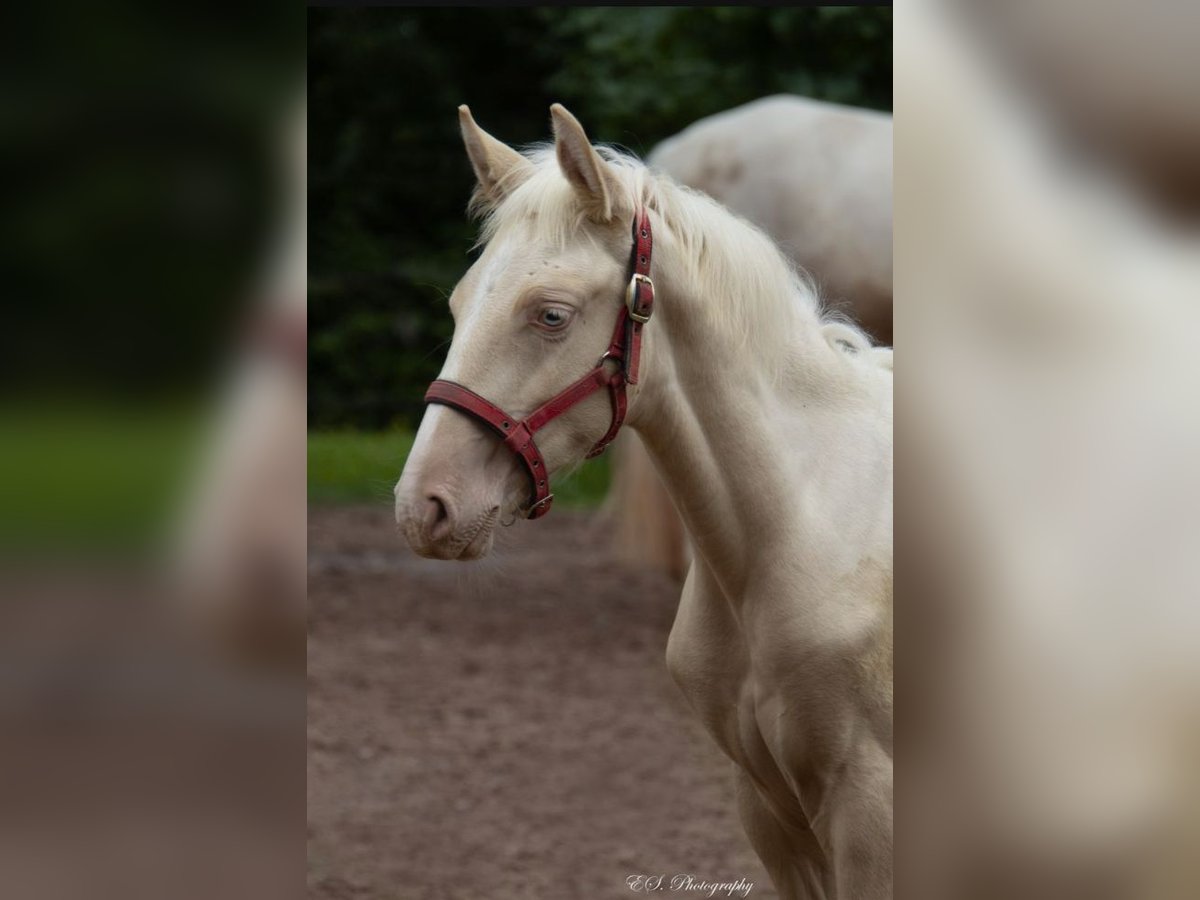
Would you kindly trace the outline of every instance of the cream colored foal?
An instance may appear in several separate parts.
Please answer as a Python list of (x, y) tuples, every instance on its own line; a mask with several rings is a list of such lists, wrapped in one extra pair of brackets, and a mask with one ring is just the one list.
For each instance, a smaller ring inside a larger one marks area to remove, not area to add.
[[(651, 173), (636, 160), (590, 144), (578, 121), (557, 104), (552, 110), (555, 144), (520, 154), (485, 133), (461, 107), (464, 142), (479, 182), (474, 205), (483, 214), (485, 250), (457, 286), (450, 300), (456, 330), (440, 379), (467, 388), (493, 408), (523, 418), (592, 369), (611, 340), (630, 277), (630, 225), (644, 209), (653, 228), (654, 316), (644, 327), (639, 379), (627, 385), (628, 425), (640, 432), (689, 530), (697, 549), (667, 648), (668, 669), (720, 748), (737, 764), (738, 804), (747, 833), (783, 897), (890, 897), (892, 842), (892, 351), (874, 349), (858, 330), (822, 320), (817, 300), (768, 238), (709, 199)], [(489, 551), (496, 522), (530, 506), (530, 464), (472, 414), (441, 404), (429, 406), (396, 491), (396, 519), (414, 549), (427, 557), (471, 559)], [(615, 420), (609, 391), (597, 390), (537, 431), (536, 444), (548, 476), (580, 461)]]

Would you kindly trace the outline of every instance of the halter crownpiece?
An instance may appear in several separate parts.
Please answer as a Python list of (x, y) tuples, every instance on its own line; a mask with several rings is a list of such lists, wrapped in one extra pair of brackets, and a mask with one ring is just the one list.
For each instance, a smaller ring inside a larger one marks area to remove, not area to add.
[[(525, 518), (537, 519), (549, 511), (553, 498), (544, 460), (534, 438), (536, 432), (602, 387), (608, 386), (612, 407), (612, 417), (609, 429), (596, 443), (586, 456), (592, 458), (603, 452), (620, 431), (627, 409), (626, 385), (638, 383), (642, 327), (653, 315), (654, 285), (649, 276), (653, 243), (652, 231), (647, 211), (642, 207), (634, 220), (631, 275), (610, 343), (593, 369), (519, 421), (488, 400), (459, 384), (441, 379), (432, 382), (424, 397), (426, 402), (445, 405), (478, 419), (502, 438), (504, 445), (520, 459), (530, 479), (531, 493), (529, 505), (521, 511)], [(617, 368), (611, 372), (605, 367), (608, 361), (617, 362)]]

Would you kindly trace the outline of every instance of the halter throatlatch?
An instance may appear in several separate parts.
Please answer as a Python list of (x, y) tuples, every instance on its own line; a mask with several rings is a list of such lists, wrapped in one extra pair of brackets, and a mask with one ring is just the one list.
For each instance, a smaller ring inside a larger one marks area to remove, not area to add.
[[(432, 382), (424, 398), (426, 402), (446, 405), (476, 418), (497, 433), (506, 445), (523, 463), (531, 482), (530, 503), (522, 512), (525, 518), (536, 519), (549, 511), (553, 498), (544, 460), (534, 438), (536, 432), (602, 387), (608, 387), (612, 406), (612, 417), (609, 429), (590, 450), (588, 458), (601, 454), (616, 436), (624, 420), (627, 408), (626, 385), (638, 382), (642, 327), (652, 316), (655, 288), (649, 276), (653, 241), (650, 221), (645, 209), (641, 209), (634, 221), (631, 275), (610, 343), (594, 368), (577, 381), (519, 421), (491, 402), (457, 383), (439, 379)], [(615, 369), (606, 368), (609, 362), (617, 363)]]

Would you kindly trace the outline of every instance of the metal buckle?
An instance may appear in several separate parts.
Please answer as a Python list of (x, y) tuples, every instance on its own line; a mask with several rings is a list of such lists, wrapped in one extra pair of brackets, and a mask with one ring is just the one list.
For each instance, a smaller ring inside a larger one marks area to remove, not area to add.
[(653, 292), (654, 286), (649, 276), (639, 273), (634, 273), (627, 288), (625, 301), (630, 317), (636, 322), (644, 324), (650, 320), (650, 313), (643, 315), (635, 311), (635, 303), (638, 292), (638, 285), (641, 281)]

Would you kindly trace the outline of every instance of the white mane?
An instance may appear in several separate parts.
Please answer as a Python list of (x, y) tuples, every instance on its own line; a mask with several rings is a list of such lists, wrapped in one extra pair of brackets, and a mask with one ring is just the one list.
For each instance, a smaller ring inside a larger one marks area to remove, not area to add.
[[(744, 298), (741, 304), (706, 303), (703, 309), (720, 331), (737, 335), (761, 349), (781, 344), (780, 337), (793, 334), (806, 317), (831, 346), (876, 366), (891, 369), (891, 349), (873, 347), (866, 333), (839, 314), (825, 309), (809, 276), (792, 264), (765, 233), (705, 195), (677, 183), (664, 174), (653, 171), (633, 156), (601, 144), (596, 148), (625, 187), (627, 206), (642, 204), (660, 214), (682, 249), (694, 278), (716, 296)], [(483, 220), (478, 245), (487, 244), (508, 221), (535, 222), (539, 239), (560, 247), (586, 227), (587, 213), (559, 168), (553, 144), (541, 144), (525, 150), (523, 155), (534, 164), (533, 174), (521, 173), (522, 181), (510, 190), (501, 204), (491, 205), (478, 191), (472, 198), (469, 211)]]

